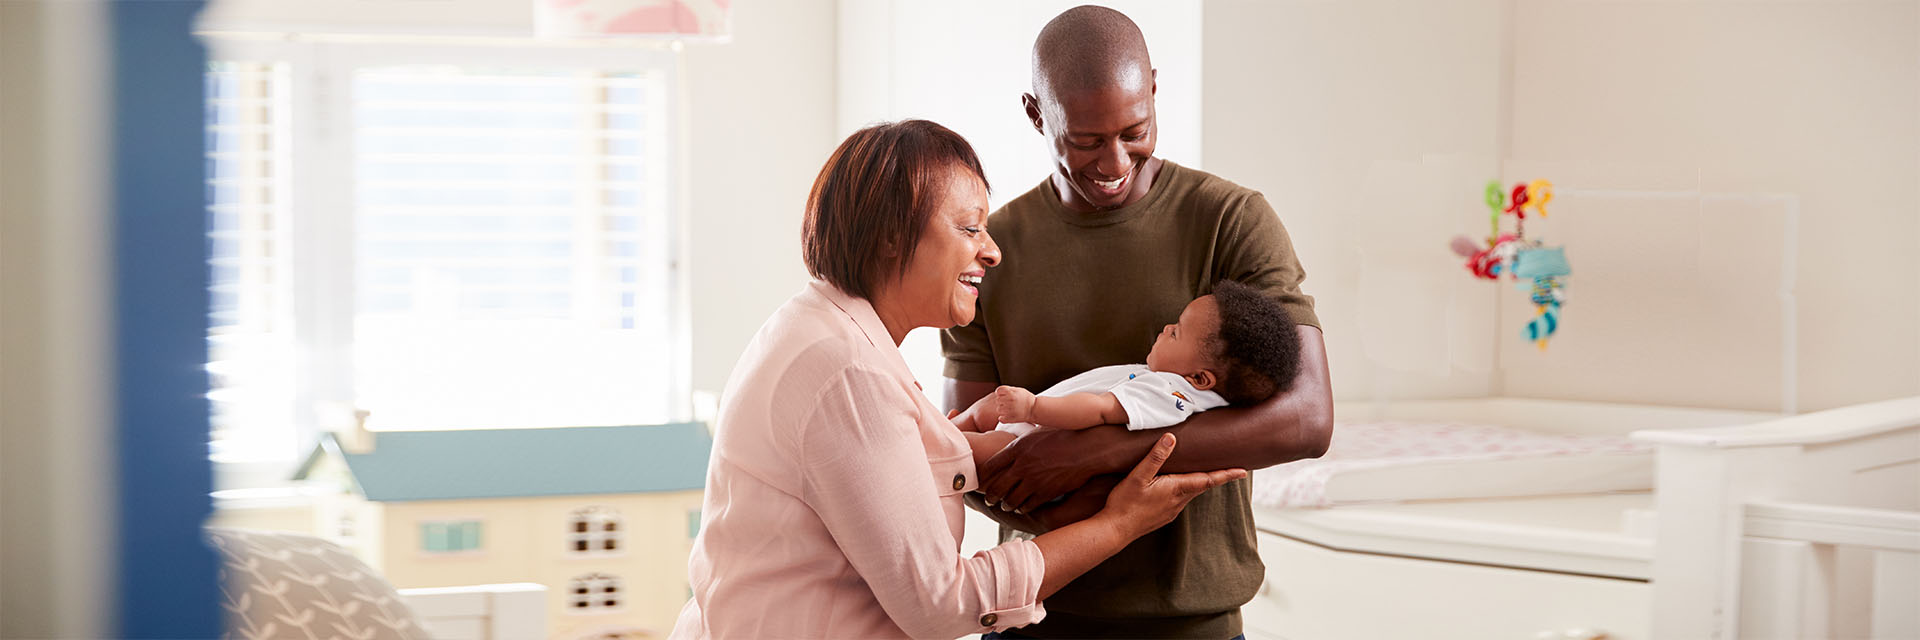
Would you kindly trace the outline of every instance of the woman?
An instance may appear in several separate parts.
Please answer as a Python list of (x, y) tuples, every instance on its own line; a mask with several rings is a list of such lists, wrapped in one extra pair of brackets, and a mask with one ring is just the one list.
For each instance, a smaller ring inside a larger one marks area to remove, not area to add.
[(677, 621), (674, 638), (846, 637), (954, 637), (1027, 625), (1045, 615), (1039, 601), (1144, 533), (1168, 523), (1195, 494), (1245, 475), (1241, 470), (1155, 477), (1174, 444), (1168, 435), (1112, 493), (1104, 509), (1085, 520), (967, 557), (958, 552), (964, 524), (962, 496), (979, 485), (969, 448), (960, 432), (924, 397), (896, 347), (912, 328), (960, 326), (973, 320), (979, 278), (1001, 258), (987, 231), (987, 187), (979, 162), (965, 140), (940, 125), (918, 120), (877, 125), (855, 133), (836, 150), (811, 189), (803, 231), (803, 256), (816, 281), (777, 310), (748, 346), (723, 394), (707, 485), (703, 524), (690, 560), (691, 599)]

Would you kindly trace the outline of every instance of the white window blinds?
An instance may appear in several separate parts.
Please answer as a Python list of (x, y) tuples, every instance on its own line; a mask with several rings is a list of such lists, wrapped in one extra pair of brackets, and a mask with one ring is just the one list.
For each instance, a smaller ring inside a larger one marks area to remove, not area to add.
[(374, 428), (430, 428), (628, 424), (666, 421), (672, 389), (672, 235), (669, 216), (664, 77), (642, 73), (511, 70), (421, 65), (361, 68), (352, 75), (357, 274), (354, 359), (356, 402), (371, 412)]
[(290, 293), (289, 183), (287, 176), (290, 150), (288, 70), (284, 64), (223, 62), (210, 65), (206, 77), (207, 153), (210, 287), (209, 348), (210, 399), (216, 458), (243, 460), (283, 457), (292, 453), (293, 433), (294, 342)]

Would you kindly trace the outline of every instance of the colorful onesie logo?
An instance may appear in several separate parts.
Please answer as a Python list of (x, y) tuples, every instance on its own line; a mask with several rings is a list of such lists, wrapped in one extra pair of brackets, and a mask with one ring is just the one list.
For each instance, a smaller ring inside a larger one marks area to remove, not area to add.
[(1192, 401), (1179, 391), (1169, 392), (1178, 399), (1175, 403), (1175, 407), (1176, 411), (1184, 411), (1185, 407), (1185, 403)]

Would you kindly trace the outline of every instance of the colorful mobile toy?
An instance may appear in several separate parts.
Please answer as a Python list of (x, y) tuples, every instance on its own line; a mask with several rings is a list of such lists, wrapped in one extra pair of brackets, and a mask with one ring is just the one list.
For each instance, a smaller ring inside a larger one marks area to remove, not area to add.
[[(1553, 197), (1552, 184), (1544, 179), (1513, 185), (1510, 199), (1497, 180), (1489, 182), (1485, 191), (1486, 203), (1490, 210), (1490, 231), (1483, 245), (1464, 235), (1455, 237), (1451, 243), (1453, 251), (1467, 259), (1466, 268), (1476, 277), (1497, 281), (1504, 276), (1515, 280), (1518, 288), (1529, 291), (1529, 299), (1535, 306), (1535, 317), (1523, 328), (1523, 336), (1544, 351), (1548, 340), (1558, 329), (1561, 308), (1566, 299), (1565, 278), (1572, 273), (1562, 247), (1547, 247), (1537, 240), (1527, 240), (1524, 229), (1528, 208), (1543, 218), (1547, 215), (1546, 205)], [(1503, 214), (1512, 214), (1516, 220), (1512, 232), (1503, 234), (1500, 223)]]

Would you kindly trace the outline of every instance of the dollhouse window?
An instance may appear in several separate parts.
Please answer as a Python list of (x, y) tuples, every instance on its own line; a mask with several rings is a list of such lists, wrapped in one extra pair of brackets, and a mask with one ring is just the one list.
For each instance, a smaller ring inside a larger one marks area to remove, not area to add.
[(600, 573), (589, 573), (572, 579), (568, 610), (576, 612), (594, 612), (619, 608), (622, 603), (622, 583), (618, 577)]
[(619, 513), (614, 509), (596, 506), (575, 511), (570, 518), (569, 548), (572, 552), (578, 554), (600, 553), (605, 554), (617, 553), (624, 547), (623, 536), (623, 525)]
[(477, 521), (438, 521), (421, 523), (421, 551), (428, 553), (450, 553), (476, 551), (481, 548), (481, 524)]

